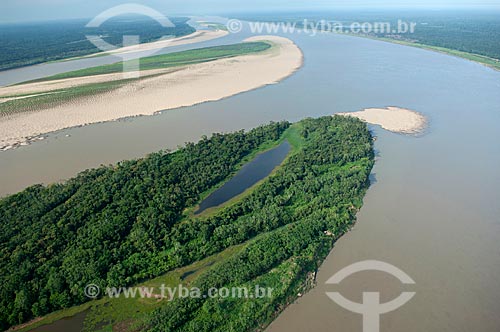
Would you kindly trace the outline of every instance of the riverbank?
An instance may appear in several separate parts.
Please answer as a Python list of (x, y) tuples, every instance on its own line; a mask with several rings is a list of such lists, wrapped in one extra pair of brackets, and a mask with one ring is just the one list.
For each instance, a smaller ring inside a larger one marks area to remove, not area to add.
[(426, 118), (418, 112), (407, 109), (396, 107), (389, 107), (385, 108), (368, 108), (358, 112), (336, 113), (338, 115), (355, 117), (371, 124), (378, 125), (389, 131), (404, 134), (417, 134), (422, 132), (425, 128), (427, 124)]
[[(0, 118), (0, 149), (10, 149), (27, 142), (34, 137), (67, 128), (143, 115), (152, 115), (159, 111), (194, 105), (205, 102), (218, 100), (267, 85), (276, 83), (293, 74), (302, 65), (303, 57), (301, 50), (289, 39), (273, 36), (256, 36), (244, 41), (249, 42), (265, 41), (273, 44), (270, 49), (260, 53), (239, 56), (179, 67), (162, 72), (130, 82), (108, 92), (76, 99), (44, 110), (8, 115)], [(0, 95), (6, 96), (17, 91), (44, 92), (48, 91), (30, 85), (19, 85), (10, 87), (0, 88)], [(56, 80), (44, 84), (61, 89), (72, 87), (75, 81)], [(96, 75), (91, 77), (77, 78), (89, 83), (102, 82), (102, 76)], [(148, 75), (147, 71), (140, 74)]]

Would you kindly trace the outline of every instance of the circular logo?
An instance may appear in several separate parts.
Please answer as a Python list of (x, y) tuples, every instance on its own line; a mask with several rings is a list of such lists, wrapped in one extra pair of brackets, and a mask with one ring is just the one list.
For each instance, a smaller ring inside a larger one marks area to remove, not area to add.
[(226, 26), (229, 32), (232, 33), (238, 33), (242, 31), (243, 27), (243, 25), (241, 21), (236, 19), (231, 19), (227, 22)]
[[(380, 303), (380, 293), (376, 292), (363, 292), (363, 299), (362, 303), (356, 303), (344, 297), (338, 292), (327, 292), (326, 295), (339, 305), (344, 308), (353, 312), (363, 315), (363, 332), (379, 332), (379, 327), (380, 315), (393, 311), (407, 303), (415, 294), (415, 292), (403, 292), (397, 298), (385, 303)], [(398, 268), (388, 263), (374, 260), (369, 260), (352, 264), (339, 271), (326, 282), (326, 284), (338, 284), (347, 277), (355, 273), (363, 271), (379, 271), (387, 273), (397, 278), (404, 284), (411, 285), (415, 283), (411, 277)]]
[(89, 284), (85, 287), (84, 292), (85, 296), (91, 299), (95, 299), (99, 296), (100, 292), (100, 287), (94, 284)]

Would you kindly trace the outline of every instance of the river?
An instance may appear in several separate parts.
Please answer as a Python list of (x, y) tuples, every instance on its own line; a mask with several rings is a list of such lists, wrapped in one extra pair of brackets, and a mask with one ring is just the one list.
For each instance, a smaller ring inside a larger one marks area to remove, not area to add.
[[(267, 331), (362, 331), (361, 316), (342, 309), (325, 295), (326, 290), (340, 290), (344, 296), (359, 302), (363, 291), (381, 291), (383, 301), (396, 297), (403, 287), (394, 279), (378, 272), (355, 274), (336, 287), (323, 284), (331, 275), (349, 264), (367, 259), (377, 259), (396, 265), (417, 282), (411, 288), (417, 295), (404, 307), (382, 316), (380, 331), (500, 331), (500, 216), (500, 73), (475, 63), (433, 52), (384, 42), (340, 35), (321, 34), (314, 37), (296, 34), (286, 36), (294, 40), (305, 54), (304, 67), (291, 77), (278, 84), (234, 96), (223, 100), (165, 112), (157, 116), (135, 118), (60, 131), (30, 146), (0, 153), (0, 195), (11, 193), (37, 182), (50, 182), (67, 178), (86, 168), (142, 156), (149, 152), (176, 146), (216, 131), (226, 132), (284, 119), (291, 121), (370, 107), (399, 106), (419, 111), (429, 118), (429, 127), (423, 136), (413, 137), (386, 132), (377, 127), (372, 128), (378, 138), (375, 145), (378, 155), (373, 174), (374, 181), (366, 196), (355, 227), (351, 232), (339, 240), (319, 271), (317, 287), (286, 309)], [(234, 42), (251, 35), (247, 31), (205, 44)], [(16, 71), (10, 71), (6, 79), (0, 72), (0, 83), (16, 80)], [(32, 68), (19, 69), (19, 79), (25, 79)], [(50, 72), (64, 69), (51, 67)]]

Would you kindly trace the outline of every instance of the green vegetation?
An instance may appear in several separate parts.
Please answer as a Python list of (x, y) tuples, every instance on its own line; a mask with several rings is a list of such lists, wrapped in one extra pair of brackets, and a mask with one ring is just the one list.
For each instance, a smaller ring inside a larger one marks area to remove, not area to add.
[[(181, 282), (197, 287), (205, 293), (210, 287), (259, 286), (273, 288), (273, 297), (257, 299), (178, 298), (171, 302), (130, 299), (119, 299), (106, 305), (107, 298), (94, 301), (85, 326), (90, 331), (98, 327), (111, 332), (111, 324), (121, 330), (182, 331), (249, 331), (265, 325), (311, 281), (311, 276), (332, 247), (335, 240), (350, 229), (369, 183), (368, 177), (373, 164), (372, 138), (365, 124), (355, 119), (336, 116), (305, 120), (293, 125), (286, 122), (268, 124), (246, 133), (216, 134), (195, 144), (191, 143), (173, 153), (154, 153), (142, 159), (86, 171), (64, 184), (34, 186), (0, 201), (1, 232), (0, 237), (0, 285), (1, 301), (0, 322), (4, 328), (53, 311), (86, 302), (83, 288), (91, 282), (104, 287), (144, 284), (144, 280), (159, 277), (145, 284), (179, 284), (179, 273), (194, 272)], [(187, 211), (201, 201), (202, 194), (216, 187), (234, 173), (255, 151), (277, 144), (285, 138), (293, 145), (292, 152), (281, 167), (248, 194), (208, 215), (192, 218)]]
[[(142, 58), (140, 60), (140, 70), (148, 70), (174, 67), (205, 62), (212, 61), (224, 58), (229, 58), (237, 56), (265, 51), (271, 47), (270, 43), (262, 42), (249, 42), (230, 45), (217, 46), (190, 50)], [(119, 63), (88, 68), (80, 70), (63, 73), (32, 81), (30, 82), (38, 82), (49, 81), (59, 79), (99, 75), (104, 74), (118, 73), (123, 71), (123, 66), (122, 62), (117, 62)]]
[[(143, 328), (152, 331), (251, 331), (270, 322), (278, 310), (295, 298), (302, 289), (309, 273), (314, 272), (332, 247), (334, 240), (349, 229), (359, 208), (368, 183), (368, 177), (373, 161), (371, 138), (364, 125), (359, 120), (330, 117), (317, 120), (306, 120), (302, 122), (301, 136), (305, 139), (303, 147), (289, 158), (285, 164), (253, 193), (236, 204), (221, 211), (220, 215), (233, 216), (233, 221), (211, 235), (233, 242), (244, 233), (262, 234), (237, 253), (200, 276), (193, 284), (206, 293), (210, 287), (248, 286), (257, 285), (274, 289), (272, 298), (257, 299), (221, 299), (189, 298), (177, 299), (156, 310)], [(324, 233), (335, 234), (333, 238)], [(243, 210), (244, 214), (236, 213)]]
[[(87, 315), (85, 323), (85, 331), (92, 332), (96, 331), (98, 326), (102, 326), (103, 323), (111, 321), (110, 327), (118, 322), (122, 323), (128, 321), (133, 320), (141, 321), (155, 310), (161, 307), (165, 303), (154, 298), (132, 299), (128, 299), (124, 297), (114, 298), (105, 297), (94, 302), (89, 313)], [(219, 261), (225, 260), (238, 252), (242, 249), (242, 245), (235, 245), (217, 254), (213, 255), (187, 266), (174, 270), (154, 279), (144, 282), (140, 286), (158, 289), (162, 286), (174, 288), (180, 286), (189, 287), (193, 281), (208, 270)], [(100, 329), (105, 330), (106, 326)]]
[[(256, 149), (242, 160), (241, 166), (249, 162), (256, 157), (256, 155), (271, 149), (275, 148), (286, 140), (290, 143), (291, 149), (288, 155), (282, 163), (285, 163), (289, 156), (297, 152), (303, 145), (303, 139), (300, 135), (301, 129), (302, 128), (300, 123), (296, 123), (285, 131), (285, 132), (279, 140), (263, 144), (260, 148)], [(266, 177), (247, 189), (242, 193), (225, 202), (220, 206), (209, 208), (200, 213), (194, 214), (194, 211), (198, 211), (199, 205), (194, 206), (185, 210), (185, 214), (191, 218), (202, 218), (213, 215), (222, 209), (232, 205), (249, 195), (254, 191), (258, 189), (261, 184), (266, 181), (269, 176), (272, 176), (282, 167), (279, 165)], [(215, 187), (208, 190), (200, 195), (200, 202), (206, 198), (217, 189), (224, 185), (227, 181), (224, 181)], [(237, 167), (234, 172), (227, 177), (228, 181), (241, 170), (241, 167)]]
[[(492, 59), (500, 59), (500, 12), (490, 11), (470, 10), (472, 11), (449, 11), (402, 13), (398, 13), (400, 19), (407, 22), (415, 22), (417, 25), (413, 33), (395, 33), (391, 31), (386, 32), (372, 33), (373, 36), (381, 38), (388, 38), (392, 40), (409, 42), (413, 44), (429, 46), (433, 49), (441, 51), (448, 50), (459, 51), (451, 54), (461, 56), (466, 55), (481, 56)], [(393, 27), (397, 27), (397, 19), (384, 15), (382, 20), (391, 22)]]
[[(101, 325), (106, 322), (123, 322), (131, 319), (136, 320), (142, 319), (147, 314), (152, 312), (163, 304), (153, 298), (128, 299), (123, 297), (114, 298), (104, 297), (103, 298), (66, 309), (60, 310), (45, 316), (41, 319), (27, 324), (22, 328), (15, 330), (19, 332), (26, 332), (41, 326), (53, 323), (64, 318), (68, 318), (83, 312), (86, 312), (85, 323), (85, 331), (93, 332), (97, 330), (97, 326), (101, 326), (102, 331), (110, 327)], [(215, 255), (210, 256), (204, 259), (184, 267), (176, 269), (158, 277), (137, 285), (137, 287), (155, 287), (156, 290), (163, 285), (174, 288), (181, 284), (186, 287), (200, 275), (209, 269), (212, 265), (221, 260), (223, 260), (241, 250), (242, 246), (233, 246)]]
[(197, 203), (199, 194), (223, 181), (246, 155), (266, 142), (277, 140), (289, 125), (285, 123), (279, 123), (257, 128), (246, 134), (240, 132), (224, 135), (216, 134), (195, 144), (190, 143), (175, 153), (158, 152), (140, 160), (122, 162), (115, 166), (89, 170), (63, 184), (56, 184), (46, 187), (38, 185), (0, 201), (1, 232), (0, 237), (0, 308), (0, 327), (21, 323), (34, 316), (40, 316), (55, 310), (81, 303), (87, 300), (82, 292), (85, 285), (91, 282), (102, 285), (123, 285), (154, 277), (220, 251), (214, 248), (209, 252), (186, 252), (181, 245), (189, 234), (179, 230), (184, 209)]
[(164, 27), (154, 20), (140, 16), (126, 16), (110, 19), (98, 28), (86, 28), (87, 20), (70, 20), (66, 21), (1, 25), (0, 32), (0, 70), (9, 69), (63, 59), (77, 57), (94, 53), (102, 52), (88, 40), (85, 35), (95, 35), (102, 36), (105, 41), (118, 47), (122, 47), (124, 35), (136, 35), (140, 37), (140, 42), (144, 43), (158, 40), (164, 36), (180, 37), (195, 32), (194, 28), (187, 24), (187, 18), (169, 18), (176, 27)]

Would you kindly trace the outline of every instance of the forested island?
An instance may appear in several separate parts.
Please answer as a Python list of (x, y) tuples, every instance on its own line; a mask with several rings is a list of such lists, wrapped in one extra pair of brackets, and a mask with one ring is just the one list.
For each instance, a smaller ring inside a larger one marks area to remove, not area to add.
[[(37, 185), (0, 200), (0, 295), (0, 325), (2, 329), (60, 310), (23, 327), (23, 332), (71, 314), (87, 311), (85, 331), (106, 330), (119, 326), (122, 331), (251, 331), (265, 326), (311, 282), (311, 276), (331, 249), (335, 241), (352, 227), (369, 183), (369, 175), (374, 162), (373, 141), (366, 124), (355, 118), (335, 116), (316, 119), (306, 119), (294, 124), (286, 122), (272, 123), (251, 130), (205, 137), (197, 143), (189, 143), (175, 152), (163, 151), (142, 158), (86, 171), (62, 184)], [(85, 285), (92, 284), (107, 287), (154, 284), (166, 280), (171, 285), (180, 283), (197, 287), (205, 292), (211, 287), (248, 286), (258, 285), (273, 288), (273, 296), (259, 299), (179, 298), (173, 301), (103, 298), (91, 301), (84, 295)], [(283, 163), (264, 180), (230, 202), (208, 213), (193, 214), (194, 207), (205, 197), (218, 188), (259, 152), (275, 147), (286, 139), (292, 145), (291, 151)]]

